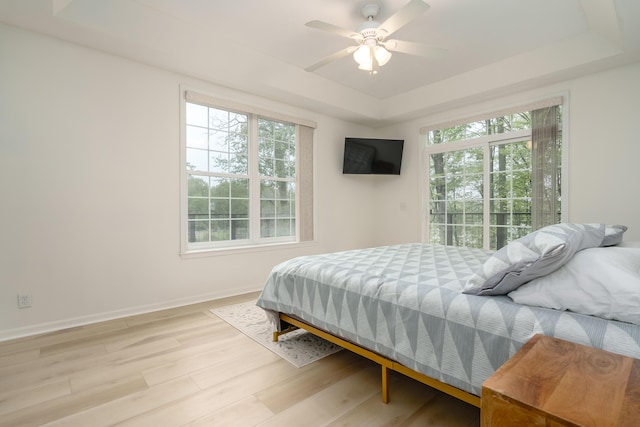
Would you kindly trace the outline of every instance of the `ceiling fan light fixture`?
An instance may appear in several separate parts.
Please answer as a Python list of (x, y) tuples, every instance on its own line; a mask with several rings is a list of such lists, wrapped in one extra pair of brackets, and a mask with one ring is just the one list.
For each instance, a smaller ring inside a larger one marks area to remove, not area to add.
[[(358, 69), (369, 71), (373, 71), (373, 64), (372, 49), (368, 46), (363, 44), (353, 54), (354, 59), (359, 65)], [(391, 58), (392, 54), (382, 46), (378, 45), (373, 48), (373, 55), (375, 55), (377, 66), (384, 66)]]
[(369, 46), (363, 44), (354, 52), (353, 57), (356, 62), (362, 67), (368, 63), (369, 65), (369, 69), (371, 68), (371, 64), (372, 60)]
[(390, 59), (392, 55), (391, 52), (390, 52), (383, 47), (379, 45), (374, 48), (374, 54), (376, 58), (376, 60), (379, 66), (384, 66)]

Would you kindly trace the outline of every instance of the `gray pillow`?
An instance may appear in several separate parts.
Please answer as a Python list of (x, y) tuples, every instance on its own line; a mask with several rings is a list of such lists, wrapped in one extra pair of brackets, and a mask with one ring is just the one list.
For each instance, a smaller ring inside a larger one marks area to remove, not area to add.
[(623, 238), (623, 234), (629, 227), (622, 225), (605, 225), (605, 236), (602, 243), (600, 245), (601, 247), (612, 246), (617, 245), (621, 243)]
[(526, 282), (553, 272), (564, 264), (577, 252), (583, 249), (600, 246), (605, 238), (605, 224), (570, 224), (564, 223), (544, 227), (510, 243), (494, 253), (483, 265), (480, 269), (469, 278), (462, 293), (478, 295), (504, 295), (516, 289)]

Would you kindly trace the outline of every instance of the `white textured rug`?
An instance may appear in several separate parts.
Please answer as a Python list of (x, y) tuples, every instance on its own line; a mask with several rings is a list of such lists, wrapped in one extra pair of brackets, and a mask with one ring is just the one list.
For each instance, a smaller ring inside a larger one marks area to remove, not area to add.
[(211, 309), (210, 311), (246, 335), (297, 367), (301, 367), (341, 350), (342, 348), (312, 334), (300, 329), (280, 336), (278, 342), (273, 342), (273, 335), (274, 327), (267, 318), (264, 310), (256, 306), (254, 301)]

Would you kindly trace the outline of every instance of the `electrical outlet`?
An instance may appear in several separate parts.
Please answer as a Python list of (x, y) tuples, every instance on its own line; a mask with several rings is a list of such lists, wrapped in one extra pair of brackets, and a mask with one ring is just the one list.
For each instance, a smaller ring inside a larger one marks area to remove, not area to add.
[(27, 308), (32, 306), (32, 298), (31, 294), (18, 294), (18, 308)]

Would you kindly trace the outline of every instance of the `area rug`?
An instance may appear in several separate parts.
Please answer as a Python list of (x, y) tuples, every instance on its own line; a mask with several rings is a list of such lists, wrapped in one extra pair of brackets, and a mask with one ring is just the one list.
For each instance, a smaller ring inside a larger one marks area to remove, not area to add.
[(332, 354), (342, 349), (338, 346), (301, 329), (280, 336), (278, 342), (273, 342), (273, 335), (274, 327), (267, 318), (264, 310), (256, 306), (254, 301), (216, 308), (209, 310), (214, 314), (257, 342), (297, 367), (302, 367), (315, 361)]

